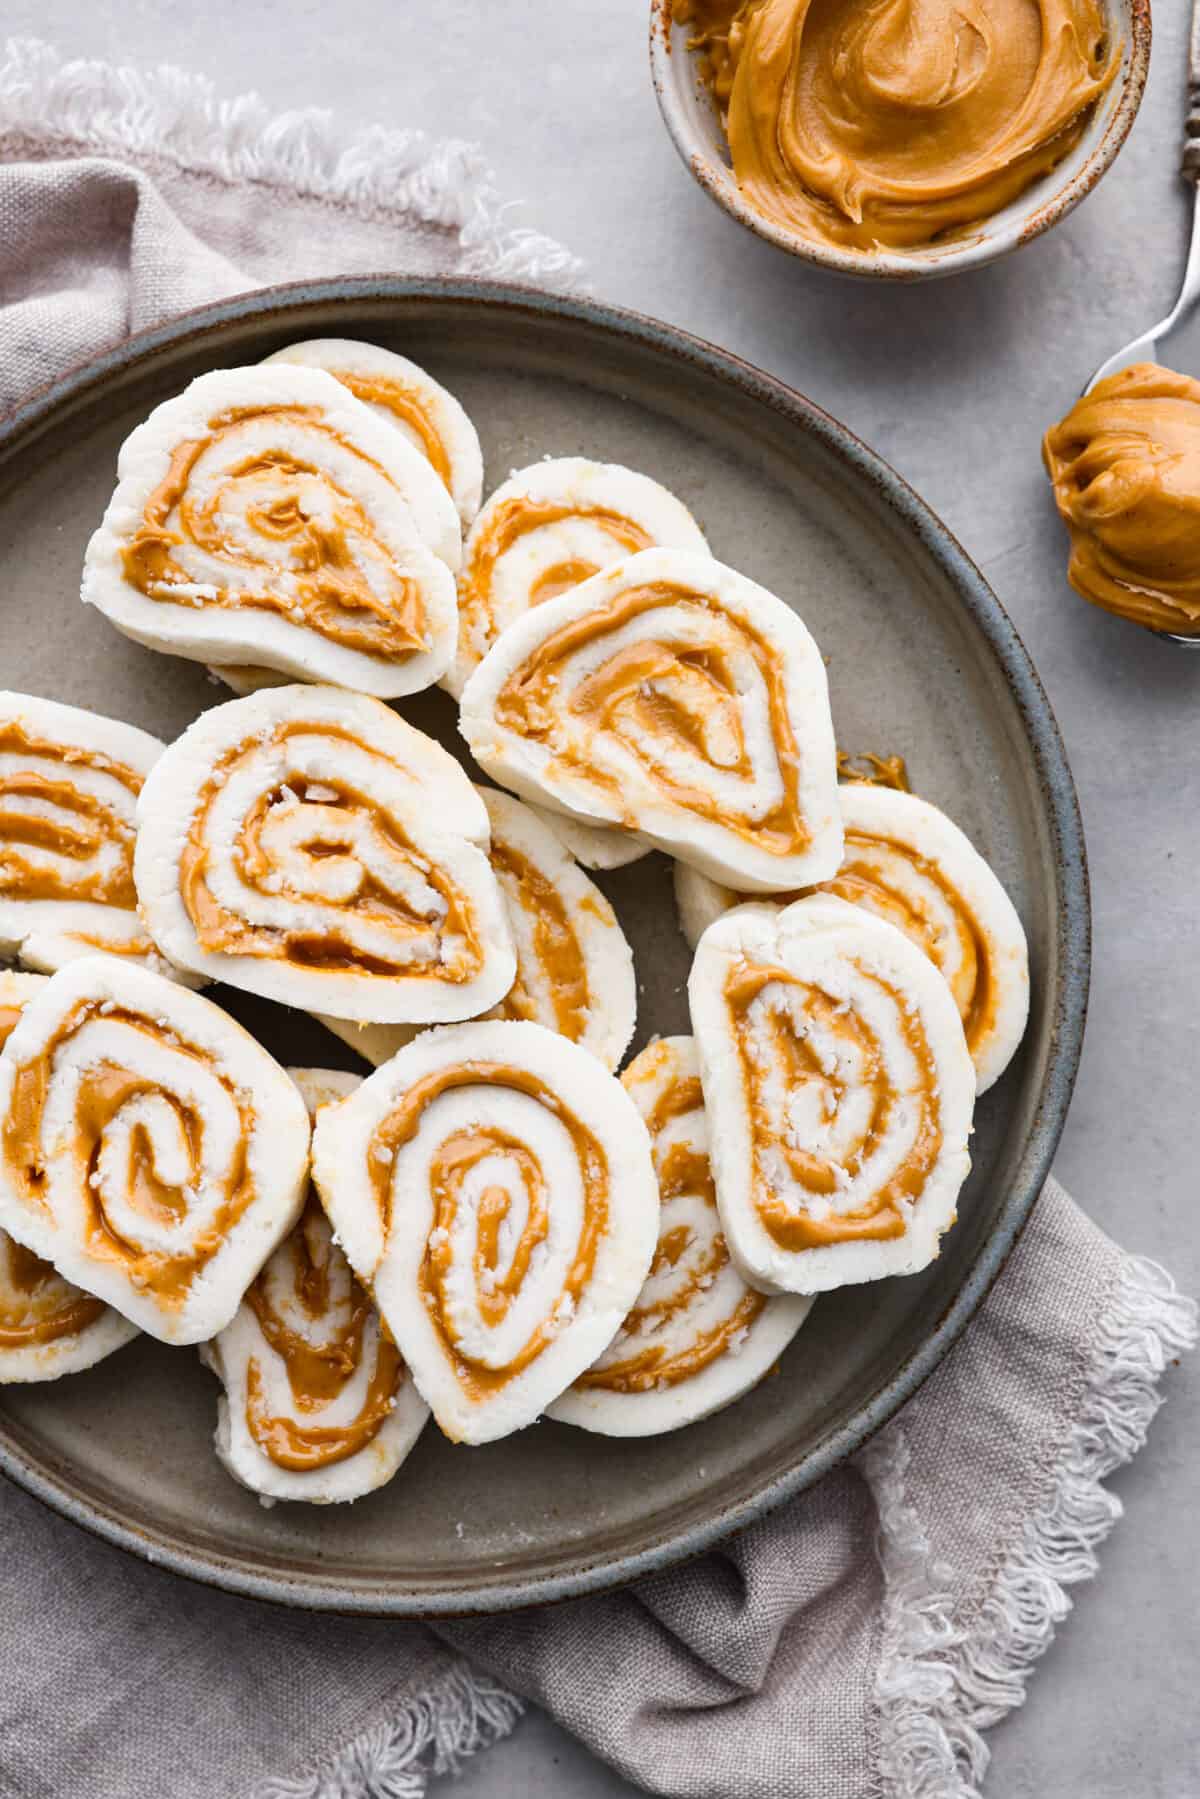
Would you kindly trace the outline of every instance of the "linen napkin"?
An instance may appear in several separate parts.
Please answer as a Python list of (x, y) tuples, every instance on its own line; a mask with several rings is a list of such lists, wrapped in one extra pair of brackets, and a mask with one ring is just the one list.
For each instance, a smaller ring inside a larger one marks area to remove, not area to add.
[[(630, 1779), (674, 1799), (973, 1799), (988, 1763), (983, 1732), (1022, 1698), (1026, 1676), (1068, 1607), (1067, 1586), (1096, 1572), (1096, 1548), (1121, 1510), (1101, 1482), (1145, 1440), (1165, 1363), (1195, 1340), (1195, 1310), (1161, 1269), (1118, 1250), (1052, 1181), (976, 1323), (919, 1394), (853, 1463), (709, 1556), (613, 1595), (504, 1618), (425, 1627), (289, 1613), (191, 1585), (83, 1535), (11, 1486), (0, 1489), (0, 1792), (24, 1799), (369, 1799), (407, 1799), (512, 1728), (525, 1697), (537, 1701)], [(9, 43), (0, 75), (0, 401), (12, 407), (78, 361), (191, 305), (278, 280), (389, 269), (574, 283), (581, 270), (562, 245), (509, 221), (481, 155), (469, 146), (385, 129), (345, 132), (319, 112), (271, 119), (253, 96), (219, 103), (205, 82), (167, 68), (148, 74), (59, 59), (45, 44)]]

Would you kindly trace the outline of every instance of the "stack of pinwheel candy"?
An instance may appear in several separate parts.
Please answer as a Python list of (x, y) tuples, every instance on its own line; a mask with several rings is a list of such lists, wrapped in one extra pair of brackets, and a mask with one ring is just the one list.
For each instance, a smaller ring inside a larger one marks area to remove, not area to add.
[[(924, 1268), (956, 1215), (976, 1095), (1000, 1076), (1025, 1029), (1029, 981), (1024, 931), (996, 876), (947, 816), (906, 790), (900, 762), (839, 763), (821, 654), (793, 607), (715, 559), (686, 507), (647, 475), (571, 457), (513, 473), (483, 506), (480, 443), (460, 403), (412, 362), (365, 343), (297, 344), (262, 366), (209, 373), (154, 411), (122, 447), (114, 496), (87, 550), (81, 596), (141, 644), (206, 663), (237, 696), (206, 710), (174, 743), (47, 699), (0, 694), (0, 948), (25, 969), (0, 978), (0, 1381), (48, 1380), (93, 1365), (141, 1332), (200, 1351), (221, 1382), (216, 1453), (263, 1500), (348, 1501), (390, 1480), (431, 1415), (452, 1440), (481, 1444), (549, 1415), (591, 1431), (630, 1436), (675, 1430), (737, 1399), (772, 1368), (823, 1290)], [(681, 927), (695, 951), (688, 991), (693, 1037), (653, 1037), (618, 1076), (636, 1026), (634, 959), (613, 908), (591, 876), (658, 849), (674, 857)], [(368, 1076), (283, 1067), (201, 988), (215, 982), (312, 1014), (375, 1068)], [(388, 704), (439, 681), (458, 701), (461, 737), (493, 788)]]

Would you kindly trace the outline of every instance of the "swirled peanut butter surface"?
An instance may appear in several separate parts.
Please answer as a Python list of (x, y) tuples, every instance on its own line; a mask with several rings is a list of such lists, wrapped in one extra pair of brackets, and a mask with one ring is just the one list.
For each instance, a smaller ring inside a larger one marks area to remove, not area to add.
[(1057, 506), (1070, 531), (1069, 580), (1082, 596), (1102, 608), (1150, 628), (1188, 635), (1200, 634), (1200, 382), (1156, 364), (1134, 364), (1096, 384), (1044, 438), (1043, 451)]
[(862, 250), (916, 246), (978, 224), (1017, 198), (1072, 150), (1117, 67), (1098, 0), (674, 0), (674, 17), (690, 25), (727, 134), (735, 177), (748, 203), (779, 228), (841, 247)]
[[(78, 1334), (102, 1316), (105, 1310), (103, 1302), (85, 1293), (59, 1276), (53, 1266), (0, 1230), (0, 1348), (15, 1349), (57, 1341)], [(10, 1036), (20, 1016), (20, 1006), (0, 1005), (0, 1049)]]
[[(357, 1454), (374, 1440), (390, 1412), (405, 1372), (402, 1360), (378, 1317), (369, 1296), (354, 1278), (317, 1200), (311, 1196), (298, 1226), (248, 1289), (246, 1300), (267, 1343), (283, 1362), (293, 1409), (291, 1413), (271, 1407), (259, 1363), (251, 1359), (246, 1371), (246, 1414), (248, 1430), (259, 1447), (277, 1466), (299, 1473), (330, 1466)], [(360, 1376), (366, 1371), (357, 1409), (351, 1418), (334, 1423), (322, 1416)]]

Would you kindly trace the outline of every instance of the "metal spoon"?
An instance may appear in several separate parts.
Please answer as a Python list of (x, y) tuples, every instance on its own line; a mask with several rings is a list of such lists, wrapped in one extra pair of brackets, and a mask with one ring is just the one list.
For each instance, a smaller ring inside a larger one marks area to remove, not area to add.
[[(1172, 309), (1161, 322), (1132, 340), (1099, 366), (1084, 389), (1087, 393), (1101, 380), (1134, 363), (1145, 361), (1165, 362), (1160, 348), (1181, 323), (1188, 318), (1200, 295), (1200, 0), (1194, 0), (1189, 46), (1188, 87), (1188, 109), (1180, 173), (1193, 189), (1193, 212), (1190, 245), (1180, 293)], [(1163, 631), (1154, 633), (1175, 645), (1192, 650), (1200, 650), (1200, 635), (1188, 636)]]

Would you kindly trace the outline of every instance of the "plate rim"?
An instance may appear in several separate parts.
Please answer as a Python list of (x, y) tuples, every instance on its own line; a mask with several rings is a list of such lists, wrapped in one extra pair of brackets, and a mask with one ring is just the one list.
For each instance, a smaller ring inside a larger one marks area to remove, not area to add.
[(89, 1533), (159, 1567), (224, 1591), (288, 1606), (363, 1616), (429, 1618), (498, 1613), (605, 1592), (698, 1555), (799, 1494), (857, 1451), (922, 1385), (962, 1334), (1001, 1272), (1036, 1204), (1062, 1133), (1080, 1061), (1087, 1010), (1091, 947), (1090, 887), (1081, 812), (1061, 733), (1040, 678), (1015, 626), (983, 574), (942, 520), (893, 467), (824, 408), (746, 359), (676, 326), (628, 308), (511, 283), (477, 279), (382, 274), (303, 281), (256, 289), (198, 307), (144, 330), (72, 368), (0, 419), (0, 456), (9, 461), (60, 412), (130, 368), (187, 339), (198, 345), (227, 326), (289, 315), (315, 305), (345, 307), (383, 302), (396, 308), (440, 301), (577, 322), (653, 353), (699, 367), (790, 420), (846, 468), (851, 480), (867, 481), (939, 568), (980, 634), (1021, 716), (1052, 840), (1051, 860), (1057, 899), (1057, 979), (1050, 1015), (1046, 1074), (1024, 1147), (1000, 1214), (951, 1302), (918, 1347), (872, 1397), (785, 1473), (705, 1519), (617, 1557), (583, 1558), (570, 1571), (445, 1594), (344, 1587), (186, 1547), (146, 1531), (70, 1491), (69, 1473), (44, 1472), (0, 1436), (0, 1471), (29, 1493)]

